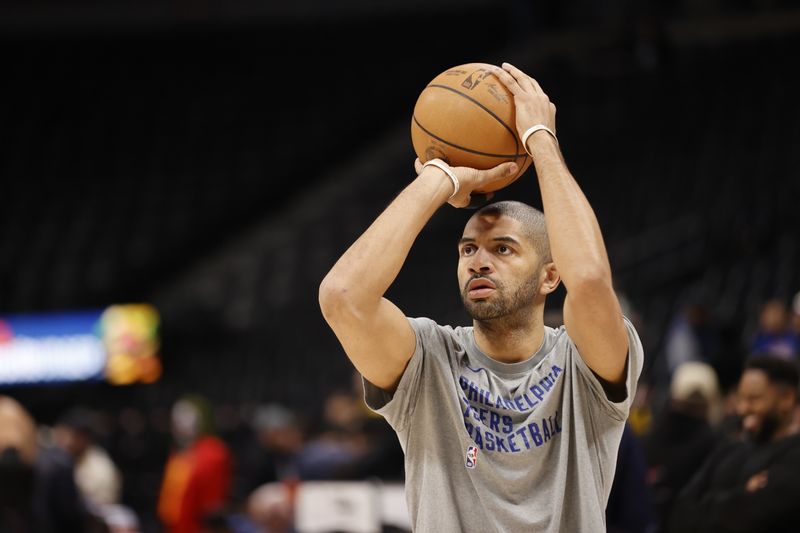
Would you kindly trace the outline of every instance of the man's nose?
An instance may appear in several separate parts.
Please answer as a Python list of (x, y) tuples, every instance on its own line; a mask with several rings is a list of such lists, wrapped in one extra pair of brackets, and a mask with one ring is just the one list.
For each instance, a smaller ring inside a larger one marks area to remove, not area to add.
[(478, 250), (471, 258), (469, 266), (470, 272), (478, 274), (487, 274), (493, 272), (493, 267), (490, 256), (485, 250)]

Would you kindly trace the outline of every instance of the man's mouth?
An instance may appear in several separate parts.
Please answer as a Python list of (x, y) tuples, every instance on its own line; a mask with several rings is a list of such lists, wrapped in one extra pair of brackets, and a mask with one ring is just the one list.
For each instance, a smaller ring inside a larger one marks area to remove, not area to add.
[(467, 293), (470, 298), (475, 299), (485, 298), (486, 297), (496, 290), (496, 284), (487, 278), (474, 278), (467, 284)]

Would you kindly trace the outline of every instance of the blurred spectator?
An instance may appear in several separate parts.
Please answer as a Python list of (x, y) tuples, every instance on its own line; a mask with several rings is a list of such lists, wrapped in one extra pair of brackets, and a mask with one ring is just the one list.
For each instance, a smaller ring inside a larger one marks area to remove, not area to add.
[(236, 500), (244, 502), (255, 489), (266, 483), (297, 478), (296, 458), (304, 444), (304, 433), (296, 414), (285, 406), (275, 403), (270, 403), (257, 408), (252, 419), (252, 424), (255, 437), (250, 448), (245, 451), (237, 466), (237, 479)]
[(103, 447), (99, 446), (96, 441), (99, 420), (96, 413), (83, 407), (77, 407), (64, 414), (54, 432), (54, 438), (58, 441), (60, 446), (68, 451), (75, 461), (75, 480), (84, 501), (94, 513), (99, 514), (102, 507), (118, 503), (121, 489), (121, 475), (119, 470)]
[(259, 533), (294, 533), (294, 508), (292, 491), (290, 487), (282, 483), (268, 483), (255, 490), (249, 498), (247, 504), (247, 515), (251, 521), (258, 529)]
[(386, 421), (369, 410), (363, 399), (363, 386), (360, 374), (353, 372), (351, 389), (334, 391), (327, 396), (324, 403), (322, 429), (305, 447), (297, 459), (301, 478), (306, 480), (317, 479), (359, 480), (375, 477), (386, 480), (396, 480), (404, 478), (404, 456), (396, 435)]
[(759, 316), (758, 329), (749, 347), (751, 355), (765, 355), (788, 359), (796, 359), (800, 350), (798, 338), (791, 328), (789, 313), (785, 304), (779, 299), (768, 300), (762, 307)]
[(90, 506), (84, 499), (76, 482), (76, 463), (89, 445), (84, 429), (92, 422), (86, 418), (89, 412), (79, 408), (68, 411), (58, 420), (52, 431), (52, 442), (41, 449), (36, 467), (34, 498), (34, 514), (36, 522), (36, 531), (43, 533), (84, 533), (92, 531), (101, 531), (105, 529), (102, 520), (90, 510)]
[(649, 533), (655, 526), (655, 517), (651, 493), (647, 483), (647, 465), (641, 443), (634, 433), (630, 425), (626, 423), (623, 433), (618, 454), (615, 475), (606, 509), (607, 533)]
[(716, 373), (709, 364), (697, 362), (686, 362), (677, 368), (672, 379), (668, 404), (643, 439), (644, 450), (649, 468), (649, 480), (659, 523), (664, 523), (668, 516), (676, 496), (702, 464), (721, 439), (714, 427), (721, 422), (722, 411), (720, 392)]
[(366, 455), (368, 443), (363, 430), (366, 418), (360, 406), (361, 400), (348, 391), (340, 390), (331, 393), (325, 398), (321, 431), (308, 442), (298, 457), (298, 465), (300, 477), (305, 480), (342, 479), (350, 478), (352, 469), (361, 458)]
[(800, 435), (793, 423), (800, 380), (796, 363), (773, 357), (755, 357), (747, 362), (739, 383), (737, 411), (742, 423), (743, 438), (731, 440), (720, 445), (708, 459), (677, 498), (668, 525), (668, 531), (684, 533), (700, 532), (707, 533), (740, 532), (755, 533), (800, 532), (800, 508), (797, 504), (797, 496), (800, 492)]
[(32, 526), (33, 469), (37, 457), (36, 424), (26, 410), (12, 398), (0, 396), (0, 530), (4, 533), (31, 533)]
[(172, 429), (175, 448), (167, 461), (158, 504), (158, 513), (168, 532), (173, 533), (196, 533), (202, 529), (205, 518), (226, 505), (231, 482), (232, 459), (227, 447), (221, 440), (212, 435), (213, 430), (209, 407), (204, 399), (196, 396), (187, 396), (174, 403), (172, 414)]
[(667, 330), (665, 342), (665, 351), (668, 375), (667, 377), (669, 381), (677, 368), (684, 363), (692, 361), (711, 363), (714, 357), (717, 347), (717, 338), (713, 327), (709, 310), (706, 306), (698, 303), (693, 303), (683, 308), (672, 320)]

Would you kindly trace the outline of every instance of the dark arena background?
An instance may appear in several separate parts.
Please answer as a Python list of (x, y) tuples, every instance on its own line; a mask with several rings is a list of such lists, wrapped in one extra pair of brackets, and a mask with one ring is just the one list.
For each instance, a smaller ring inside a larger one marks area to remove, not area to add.
[[(678, 485), (660, 485), (659, 447), (682, 445), (680, 432), (658, 445), (649, 438), (674, 399), (676, 370), (683, 361), (703, 362), (715, 378), (692, 391), (720, 409), (709, 423), (714, 432), (732, 431), (736, 386), (747, 357), (770, 350), (793, 361), (800, 357), (800, 73), (800, 6), (789, 0), (580, 1), (400, 0), (363, 1), (171, 0), (5, 0), (0, 7), (2, 90), (0, 114), (0, 394), (17, 402), (0, 436), (16, 425), (35, 424), (34, 470), (75, 477), (77, 489), (36, 500), (39, 530), (14, 519), (14, 491), (2, 490), (1, 531), (279, 532), (409, 530), (402, 494), (402, 451), (386, 422), (366, 412), (353, 368), (319, 312), (318, 283), (340, 255), (414, 176), (409, 122), (416, 98), (431, 78), (453, 65), (510, 61), (535, 77), (558, 107), (558, 135), (567, 163), (598, 214), (625, 313), (635, 321), (645, 347), (645, 368), (629, 422), (640, 491), (616, 484), (608, 510), (608, 531), (662, 532)], [(455, 281), (456, 241), (470, 212), (444, 206), (423, 230), (389, 296), (408, 316), (428, 316), (441, 323), (468, 324)], [(177, 429), (182, 414), (215, 436), (211, 458), (224, 464), (194, 525), (166, 528), (182, 485), (172, 459), (188, 438)], [(541, 206), (534, 168), (496, 196)], [(546, 304), (547, 323), (559, 325), (562, 288)], [(105, 347), (94, 371), (77, 345)], [(78, 470), (87, 448), (100, 457), (94, 469)], [(66, 474), (44, 463), (69, 456)], [(122, 331), (122, 348), (114, 348), (113, 331)]]

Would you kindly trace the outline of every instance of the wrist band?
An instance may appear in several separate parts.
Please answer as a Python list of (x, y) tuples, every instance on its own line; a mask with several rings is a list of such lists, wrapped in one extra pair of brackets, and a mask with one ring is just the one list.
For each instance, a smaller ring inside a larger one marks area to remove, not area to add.
[(435, 166), (445, 172), (451, 180), (454, 186), (454, 190), (448, 200), (453, 198), (459, 192), (460, 188), (460, 184), (457, 178), (450, 168), (440, 159), (436, 158), (428, 161), (423, 164), (423, 168), (429, 166)]
[(522, 141), (523, 147), (528, 154), (532, 157), (533, 156), (528, 149), (527, 145), (527, 141), (530, 136), (534, 133), (538, 131), (543, 130), (550, 134), (556, 141), (558, 145), (558, 140), (554, 132), (543, 124), (539, 124), (531, 127), (522, 135)]

